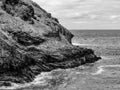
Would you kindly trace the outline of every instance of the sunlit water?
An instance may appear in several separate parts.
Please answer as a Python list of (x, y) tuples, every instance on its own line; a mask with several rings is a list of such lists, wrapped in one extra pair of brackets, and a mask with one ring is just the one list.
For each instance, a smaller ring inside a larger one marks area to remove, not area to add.
[[(102, 59), (97, 62), (93, 64), (87, 64), (76, 68), (63, 70), (61, 69), (54, 70), (50, 72), (46, 73), (41, 73), (40, 75), (36, 76), (35, 80), (33, 82), (24, 84), (15, 84), (13, 83), (11, 87), (2, 87), (0, 88), (1, 90), (5, 89), (9, 90), (8, 89), (14, 90), (12, 89), (23, 90), (120, 90), (120, 38), (119, 34), (117, 33), (119, 35), (109, 33), (106, 30), (106, 35), (105, 33), (101, 34), (96, 32), (94, 35), (92, 30), (90, 34), (90, 32), (84, 32), (84, 34), (80, 32), (79, 35), (77, 35), (75, 34), (79, 32), (78, 31), (74, 31), (73, 33), (77, 36), (73, 39), (73, 44), (78, 45), (82, 47), (85, 47), (94, 49), (97, 55), (102, 57)], [(82, 35), (87, 35), (83, 37)], [(104, 36), (101, 35), (105, 34)]]

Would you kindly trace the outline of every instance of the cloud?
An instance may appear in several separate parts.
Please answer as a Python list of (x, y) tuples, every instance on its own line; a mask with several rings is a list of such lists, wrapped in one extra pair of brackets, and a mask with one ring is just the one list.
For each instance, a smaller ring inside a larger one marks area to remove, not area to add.
[[(120, 19), (120, 0), (68, 0), (70, 1), (66, 0), (32, 0), (36, 2), (40, 5), (40, 6), (49, 12), (52, 13), (53, 16), (59, 18), (60, 22), (69, 28), (74, 28), (76, 27), (73, 27), (77, 25), (73, 25), (78, 23), (78, 24), (78, 28), (83, 21), (83, 24), (91, 23), (95, 24), (95, 22), (100, 22), (102, 24), (106, 19), (106, 22), (111, 22), (111, 23), (115, 21), (120, 20), (119, 17)], [(71, 27), (71, 23), (73, 24)], [(77, 22), (81, 22), (79, 23)]]

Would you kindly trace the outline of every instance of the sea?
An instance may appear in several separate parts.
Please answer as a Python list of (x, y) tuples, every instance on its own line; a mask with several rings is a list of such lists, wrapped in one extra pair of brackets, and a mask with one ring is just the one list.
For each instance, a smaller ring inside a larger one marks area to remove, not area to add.
[(69, 69), (60, 69), (54, 70), (50, 72), (42, 73), (35, 78), (33, 82), (24, 84), (17, 84), (13, 83), (11, 87), (1, 87), (0, 90), (23, 90), (120, 90), (120, 31), (118, 30), (72, 30), (70, 31), (74, 34), (74, 38), (72, 39), (72, 43), (75, 45), (82, 47), (89, 48), (94, 50), (96, 55), (102, 57), (102, 59), (92, 64), (86, 64), (75, 68)]

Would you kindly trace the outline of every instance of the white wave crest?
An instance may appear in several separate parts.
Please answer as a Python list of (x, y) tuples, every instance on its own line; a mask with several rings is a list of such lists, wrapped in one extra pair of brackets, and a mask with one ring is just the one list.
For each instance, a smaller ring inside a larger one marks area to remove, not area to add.
[(40, 75), (36, 76), (33, 82), (22, 84), (11, 83), (12, 86), (6, 87), (7, 86), (0, 87), (0, 90), (13, 90), (17, 89), (26, 88), (32, 86), (45, 86), (47, 83), (46, 78), (49, 79), (51, 79), (53, 77), (49, 74), (51, 73), (41, 73)]
[(105, 73), (105, 69), (103, 68), (108, 67), (120, 67), (120, 65), (102, 65), (104, 66), (99, 66), (97, 72), (91, 74), (94, 75), (98, 75), (103, 73), (104, 71)]
[(72, 43), (73, 45), (78, 46), (100, 46), (96, 44), (84, 44), (76, 43)]

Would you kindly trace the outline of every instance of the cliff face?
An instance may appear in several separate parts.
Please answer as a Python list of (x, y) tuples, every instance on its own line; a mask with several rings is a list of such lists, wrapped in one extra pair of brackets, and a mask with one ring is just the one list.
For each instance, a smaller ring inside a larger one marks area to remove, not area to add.
[(32, 81), (36, 75), (40, 74), (40, 72), (49, 71), (53, 70), (54, 69), (61, 68), (65, 69), (66, 68), (71, 68), (76, 67), (80, 65), (88, 63), (92, 63), (96, 61), (100, 58), (95, 55), (93, 50), (84, 48), (81, 48), (77, 46), (73, 46), (71, 43), (71, 40), (73, 36), (68, 30), (61, 25), (60, 25), (58, 20), (56, 18), (52, 17), (50, 13), (48, 13), (35, 3), (29, 0), (0, 0), (0, 85), (10, 85), (5, 83), (13, 82), (18, 83), (23, 83)]

